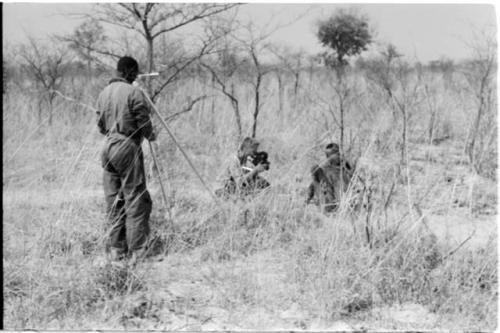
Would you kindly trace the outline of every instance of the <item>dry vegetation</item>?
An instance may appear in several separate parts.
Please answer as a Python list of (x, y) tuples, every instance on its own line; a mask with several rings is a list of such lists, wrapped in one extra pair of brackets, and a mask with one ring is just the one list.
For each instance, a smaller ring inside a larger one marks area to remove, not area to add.
[[(270, 154), (271, 168), (265, 176), (274, 186), (251, 201), (214, 203), (165, 133), (160, 134), (157, 146), (169, 197), (169, 207), (165, 207), (154, 173), (148, 181), (154, 201), (152, 221), (154, 259), (129, 270), (107, 265), (103, 257), (104, 213), (99, 152), (102, 139), (96, 130), (94, 113), (79, 105), (57, 97), (54, 102), (52, 125), (38, 119), (37, 95), (12, 84), (3, 97), (3, 207), (4, 321), (8, 329), (157, 329), (180, 330), (265, 329), (431, 329), (494, 330), (497, 324), (498, 277), (497, 266), (496, 100), (491, 108), (488, 136), (482, 139), (483, 176), (475, 173), (463, 151), (476, 106), (463, 75), (456, 69), (448, 76), (425, 69), (424, 75), (410, 74), (417, 87), (408, 108), (407, 160), (401, 165), (401, 121), (385, 101), (384, 92), (361, 71), (351, 72), (349, 78), (353, 91), (345, 117), (347, 152), (370, 191), (360, 192), (358, 182), (350, 190), (340, 212), (326, 217), (314, 206), (304, 204), (309, 168), (323, 157), (318, 145), (339, 139), (329, 74), (323, 69), (310, 72), (304, 70), (296, 98), (292, 75), (285, 77), (284, 103), (280, 114), (276, 77), (264, 77), (261, 111), (257, 136)], [(174, 113), (188, 96), (212, 96), (169, 123), (183, 146), (209, 184), (216, 189), (225, 159), (235, 151), (237, 130), (230, 101), (211, 87), (209, 77), (186, 77), (156, 102), (165, 115)], [(65, 95), (78, 97), (80, 102), (92, 104), (105, 79), (75, 78), (75, 85), (66, 84)], [(235, 77), (244, 130), (250, 131), (253, 103), (249, 85)], [(433, 124), (434, 144), (428, 140), (431, 111), (435, 111)], [(354, 210), (350, 202), (359, 202)]]

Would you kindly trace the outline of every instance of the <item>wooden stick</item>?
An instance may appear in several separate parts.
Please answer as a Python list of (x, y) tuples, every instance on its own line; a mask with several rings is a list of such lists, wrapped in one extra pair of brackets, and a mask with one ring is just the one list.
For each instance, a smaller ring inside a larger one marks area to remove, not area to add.
[(154, 149), (152, 144), (149, 140), (148, 143), (152, 157), (154, 165), (160, 185), (165, 206), (168, 212), (169, 218), (169, 222), (171, 228), (173, 225), (171, 210), (169, 207), (169, 205), (165, 189), (163, 183), (160, 171), (159, 166)]
[(466, 243), (473, 237), (476, 231), (475, 228), (472, 233), (462, 242), (453, 250), (451, 251), (442, 259), (443, 261), (447, 259), (453, 255), (455, 253)]
[(157, 116), (161, 123), (168, 133), (173, 141), (179, 149), (188, 163), (189, 165), (204, 187), (210, 194), (219, 207), (220, 205), (219, 200), (215, 195), (213, 191), (211, 190), (197, 170), (196, 168), (186, 153), (179, 143), (175, 136), (168, 126), (166, 122), (162, 117), (159, 111), (146, 92), (143, 90), (144, 95), (150, 104), (152, 109)]

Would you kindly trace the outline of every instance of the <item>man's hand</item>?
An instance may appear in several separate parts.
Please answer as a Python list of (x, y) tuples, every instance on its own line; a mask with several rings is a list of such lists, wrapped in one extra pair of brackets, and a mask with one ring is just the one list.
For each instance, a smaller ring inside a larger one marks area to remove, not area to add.
[(254, 170), (257, 174), (266, 170), (266, 165), (261, 163), (262, 164), (258, 164), (254, 169)]

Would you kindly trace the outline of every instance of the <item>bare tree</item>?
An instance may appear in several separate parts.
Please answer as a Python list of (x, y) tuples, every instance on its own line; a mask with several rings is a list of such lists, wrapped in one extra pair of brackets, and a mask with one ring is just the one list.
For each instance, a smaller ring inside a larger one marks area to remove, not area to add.
[(56, 38), (69, 44), (69, 48), (75, 51), (77, 55), (82, 61), (86, 62), (87, 68), (87, 77), (90, 79), (92, 72), (92, 62), (100, 60), (95, 54), (100, 54), (111, 55), (115, 57), (119, 56), (109, 51), (105, 51), (104, 45), (108, 39), (104, 32), (101, 23), (94, 18), (92, 18), (85, 21), (75, 28), (74, 33), (63, 36), (57, 36)]
[[(147, 71), (151, 72), (157, 69), (155, 49), (156, 43), (164, 34), (172, 33), (184, 27), (221, 13), (239, 5), (237, 4), (221, 4), (195, 3), (191, 4), (171, 3), (120, 3), (116, 4), (100, 4), (96, 6), (96, 12), (90, 15), (100, 22), (131, 31), (141, 36), (146, 45), (147, 61), (146, 65)], [(161, 69), (162, 77), (156, 84), (148, 79), (147, 86), (153, 102), (168, 85), (176, 81), (181, 73), (210, 50), (212, 40), (201, 40), (198, 51), (190, 55), (185, 54), (170, 60), (167, 64), (163, 64)]]
[(422, 70), (421, 76), (426, 78), (421, 80), (422, 82), (425, 104), (427, 105), (427, 109), (429, 113), (429, 118), (427, 128), (427, 142), (431, 145), (438, 144), (450, 138), (450, 128), (447, 122), (443, 121), (442, 112), (442, 107), (438, 101), (440, 94), (437, 88), (437, 84), (436, 79), (441, 76), (444, 88), (452, 81), (446, 78), (447, 73), (443, 72), (444, 68), (437, 67), (436, 63), (434, 63), (435, 69), (426, 70)]
[(53, 102), (56, 96), (56, 91), (61, 88), (68, 70), (69, 57), (67, 50), (59, 47), (51, 47), (43, 46), (34, 39), (30, 38), (28, 44), (21, 45), (18, 54), (21, 59), (20, 66), (23, 72), (35, 83), (35, 87), (38, 91), (40, 96), (39, 98), (38, 113), (39, 119), (41, 122), (42, 115), (43, 103), (47, 104), (49, 115), (49, 125), (52, 125), (53, 111)]
[[(206, 28), (210, 29), (212, 35), (220, 36), (216, 43), (215, 52), (212, 58), (205, 61), (200, 61), (201, 66), (211, 74), (211, 83), (213, 87), (221, 92), (229, 101), (232, 107), (234, 113), (237, 132), (237, 143), (241, 140), (243, 131), (242, 128), (242, 122), (239, 102), (235, 87), (235, 78), (237, 80), (238, 70), (241, 66), (244, 59), (238, 55), (238, 48), (231, 35), (240, 23), (236, 20), (237, 12), (235, 10), (234, 15), (225, 18), (217, 17), (210, 19), (209, 23)], [(211, 108), (214, 109), (214, 103)]]
[[(391, 103), (394, 96), (394, 91), (396, 88), (396, 73), (402, 74), (405, 63), (401, 61), (402, 54), (399, 53), (394, 45), (389, 43), (381, 52), (379, 58), (366, 62), (363, 66), (367, 72), (367, 77), (381, 88), (385, 94), (387, 103)], [(396, 121), (397, 117), (397, 109), (393, 109), (393, 121)]]
[(272, 15), (269, 21), (263, 25), (265, 28), (259, 28), (251, 21), (243, 23), (239, 22), (239, 27), (232, 32), (232, 37), (236, 42), (237, 52), (247, 58), (248, 62), (242, 61), (242, 67), (247, 66), (251, 67), (247, 77), (252, 87), (254, 98), (254, 108), (252, 116), (253, 120), (251, 131), (251, 136), (255, 138), (257, 130), (258, 118), (263, 104), (262, 87), (264, 77), (273, 71), (273, 67), (264, 62), (266, 55), (271, 55), (269, 38), (277, 31), (289, 25), (304, 16), (313, 7), (309, 7), (308, 9), (298, 15), (294, 18), (290, 20), (280, 22), (278, 18), (278, 13)]
[(16, 76), (16, 66), (14, 66), (15, 60), (15, 52), (13, 46), (7, 42), (4, 42), (3, 49), (2, 65), (3, 87), (3, 96), (9, 96), (6, 94), (9, 89), (10, 84)]
[(212, 76), (212, 84), (218, 88), (229, 100), (234, 112), (237, 131), (237, 142), (242, 138), (242, 124), (238, 98), (237, 98), (234, 87), (234, 84), (231, 83), (229, 88), (228, 86), (230, 77), (231, 77), (233, 72), (229, 75), (228, 73), (223, 70), (219, 70), (214, 66), (210, 66), (203, 62), (202, 61), (202, 66), (210, 72)]
[(317, 68), (321, 66), (323, 59), (320, 55), (316, 54), (312, 55), (307, 56), (307, 61), (308, 81), (309, 81), (308, 86), (308, 91), (309, 89), (310, 91), (313, 86), (313, 79), (314, 75), (316, 72)]
[(401, 55), (391, 43), (381, 52), (381, 56), (377, 59), (370, 61), (366, 64), (367, 77), (379, 87), (381, 88), (386, 97), (386, 101), (390, 106), (393, 112), (393, 122), (396, 122), (399, 114), (401, 119), (402, 125), (400, 153), (400, 165), (406, 165), (406, 151), (408, 144), (408, 133), (409, 111), (419, 100), (418, 90), (420, 86), (420, 75), (412, 75), (414, 72), (411, 66), (403, 60)]
[(264, 53), (269, 51), (269, 46), (268, 39), (278, 28), (278, 27), (265, 31), (259, 31), (257, 27), (251, 22), (241, 26), (241, 30), (234, 37), (238, 44), (238, 48), (248, 59), (248, 64), (251, 68), (251, 73), (254, 73), (248, 77), (253, 90), (254, 100), (254, 110), (252, 115), (253, 119), (251, 130), (251, 136), (256, 137), (258, 121), (258, 117), (261, 111), (262, 102), (261, 87), (263, 82), (263, 78), (272, 71), (271, 67), (264, 64), (262, 60)]
[(266, 68), (262, 63), (260, 59), (260, 54), (267, 45), (258, 45), (261, 40), (253, 39), (251, 43), (247, 44), (251, 59), (256, 71), (255, 80), (253, 83), (254, 93), (254, 99), (255, 103), (253, 115), (252, 137), (256, 137), (257, 123), (258, 116), (261, 108), (261, 87), (263, 80), (264, 76), (270, 72), (270, 68)]
[[(495, 36), (485, 33), (481, 33), (470, 45), (473, 52), (474, 59), (467, 63), (463, 72), (469, 85), (469, 88), (475, 98), (476, 112), (469, 131), (466, 142), (465, 151), (471, 164), (476, 172), (481, 174), (483, 167), (481, 158), (488, 146), (494, 142), (496, 137), (496, 119), (490, 118), (496, 118), (496, 87), (495, 82), (497, 66), (497, 56), (496, 52), (497, 48)], [(487, 145), (483, 141), (485, 138)]]
[(282, 111), (283, 103), (283, 82), (281, 73), (284, 72), (292, 75), (294, 80), (293, 88), (294, 104), (294, 108), (296, 107), (297, 97), (299, 85), (300, 77), (301, 72), (302, 74), (303, 67), (306, 61), (305, 56), (305, 52), (301, 50), (299, 51), (294, 51), (289, 48), (285, 46), (281, 47), (275, 46), (271, 46), (271, 52), (280, 60), (280, 66), (276, 70), (277, 77), (279, 83), (280, 111)]

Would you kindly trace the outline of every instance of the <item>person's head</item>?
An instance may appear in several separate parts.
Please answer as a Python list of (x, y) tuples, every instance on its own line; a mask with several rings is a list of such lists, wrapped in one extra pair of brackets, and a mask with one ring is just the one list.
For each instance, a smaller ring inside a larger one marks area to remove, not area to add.
[(245, 137), (242, 142), (238, 151), (238, 156), (243, 157), (249, 156), (257, 152), (257, 150), (259, 146), (259, 142), (253, 138), (249, 137)]
[(139, 67), (137, 61), (133, 58), (129, 56), (125, 56), (120, 58), (117, 64), (117, 74), (122, 78), (131, 83), (136, 79), (139, 72)]
[(338, 144), (334, 143), (330, 143), (326, 145), (324, 150), (326, 157), (329, 157), (335, 154), (338, 154), (339, 152), (339, 148)]

